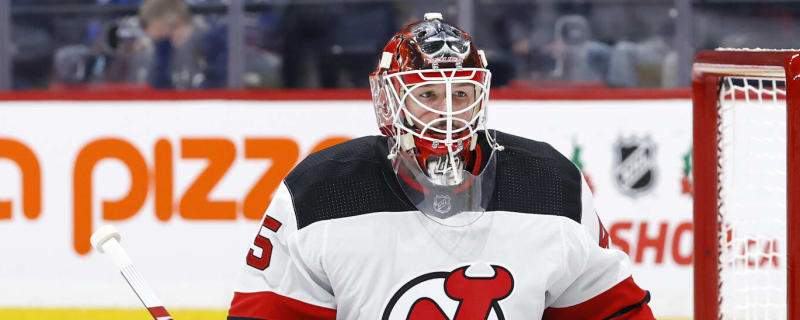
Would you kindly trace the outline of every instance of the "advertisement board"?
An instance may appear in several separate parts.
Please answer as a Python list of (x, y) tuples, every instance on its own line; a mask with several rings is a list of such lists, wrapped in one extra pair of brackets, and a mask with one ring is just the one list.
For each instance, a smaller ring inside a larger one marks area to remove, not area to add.
[[(135, 308), (140, 304), (108, 258), (92, 250), (88, 236), (102, 224), (114, 224), (123, 236), (122, 242), (142, 274), (168, 308), (201, 309), (226, 309), (231, 301), (233, 286), (259, 225), (259, 221), (282, 177), (307, 154), (353, 137), (378, 134), (370, 100), (334, 101), (250, 101), (228, 100), (157, 101), (98, 101), (0, 101), (0, 256), (0, 308), (22, 307)], [(689, 99), (618, 100), (492, 100), (488, 121), (489, 127), (551, 144), (581, 168), (593, 187), (596, 208), (611, 235), (614, 246), (627, 252), (634, 263), (634, 277), (638, 284), (652, 292), (652, 308), (658, 317), (690, 317), (692, 309), (691, 228), (691, 103)]]

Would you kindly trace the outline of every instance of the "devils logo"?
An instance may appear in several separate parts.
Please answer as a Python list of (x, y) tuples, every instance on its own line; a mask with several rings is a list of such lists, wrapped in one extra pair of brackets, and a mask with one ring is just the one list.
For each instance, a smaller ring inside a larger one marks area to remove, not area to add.
[(410, 281), (401, 287), (392, 297), (388, 303), (381, 320), (504, 320), (505, 318), (498, 302), (510, 295), (513, 289), (513, 277), (508, 270), (500, 266), (491, 265), (494, 275), (490, 277), (475, 277), (467, 276), (466, 272), (469, 266), (460, 267), (450, 272), (434, 272), (422, 275)]

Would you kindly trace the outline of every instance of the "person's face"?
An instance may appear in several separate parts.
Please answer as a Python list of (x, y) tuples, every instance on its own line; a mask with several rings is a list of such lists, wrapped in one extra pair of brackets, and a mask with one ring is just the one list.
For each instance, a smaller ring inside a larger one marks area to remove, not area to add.
[[(469, 123), (476, 110), (463, 110), (469, 107), (475, 102), (476, 96), (475, 85), (466, 83), (457, 83), (452, 85), (452, 106), (454, 114), (453, 128), (461, 128), (465, 126)], [(421, 103), (434, 110), (441, 111), (447, 111), (446, 100), (446, 84), (428, 84), (416, 88), (412, 90), (410, 95), (415, 97)], [(427, 124), (434, 120), (441, 118), (444, 119), (446, 116), (428, 110), (419, 104), (413, 98), (409, 97), (405, 99), (406, 109), (422, 123), (414, 120), (416, 126), (421, 129)], [(447, 122), (443, 120), (433, 124), (432, 127), (443, 130), (446, 129)], [(460, 119), (465, 121), (463, 122), (454, 119)]]
[(161, 39), (170, 37), (174, 31), (179, 27), (181, 23), (180, 16), (174, 13), (167, 13), (162, 16), (149, 22), (146, 27), (144, 31), (150, 38), (155, 39)]

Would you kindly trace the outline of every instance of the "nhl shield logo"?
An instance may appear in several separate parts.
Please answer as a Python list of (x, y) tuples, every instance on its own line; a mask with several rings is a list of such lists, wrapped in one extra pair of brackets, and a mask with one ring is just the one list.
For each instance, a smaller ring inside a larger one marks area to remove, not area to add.
[(619, 190), (624, 194), (634, 198), (650, 190), (654, 184), (656, 177), (656, 164), (655, 160), (656, 146), (650, 137), (638, 138), (636, 136), (626, 139), (621, 137), (615, 145), (615, 158), (614, 179)]
[(435, 211), (442, 214), (446, 214), (446, 213), (450, 212), (451, 208), (452, 208), (450, 196), (446, 195), (435, 195), (433, 207)]

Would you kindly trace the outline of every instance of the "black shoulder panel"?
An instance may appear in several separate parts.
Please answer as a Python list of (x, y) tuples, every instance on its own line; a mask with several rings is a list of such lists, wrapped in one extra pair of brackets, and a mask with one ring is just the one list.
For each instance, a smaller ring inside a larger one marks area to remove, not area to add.
[(503, 211), (564, 216), (581, 223), (581, 176), (579, 170), (569, 160), (547, 143), (535, 141), (495, 131), (498, 143), (504, 147), (504, 151), (498, 153), (496, 185), (492, 199), (487, 210), (492, 211), (498, 210)]
[[(342, 218), (377, 212), (417, 211), (400, 187), (385, 157), (388, 153), (387, 138), (382, 136), (369, 136), (356, 139), (328, 148), (308, 156), (286, 177), (285, 182), (291, 194), (299, 229), (318, 221)], [(503, 133), (496, 131), (496, 139), (506, 149), (498, 154), (496, 183), (494, 193), (487, 210), (564, 216), (581, 223), (581, 174), (570, 161), (548, 144)]]
[(403, 193), (386, 159), (388, 153), (387, 138), (382, 136), (368, 136), (349, 141), (320, 151), (310, 155), (298, 164), (284, 180), (292, 196), (298, 227), (300, 229), (317, 221), (341, 218), (377, 212), (395, 212), (416, 210)]

